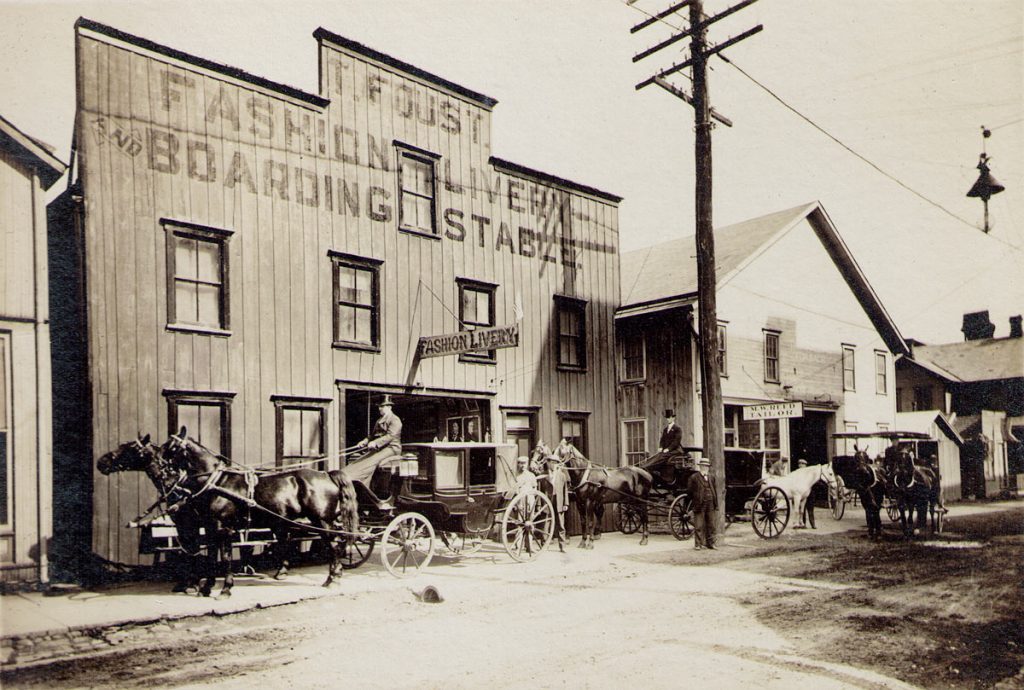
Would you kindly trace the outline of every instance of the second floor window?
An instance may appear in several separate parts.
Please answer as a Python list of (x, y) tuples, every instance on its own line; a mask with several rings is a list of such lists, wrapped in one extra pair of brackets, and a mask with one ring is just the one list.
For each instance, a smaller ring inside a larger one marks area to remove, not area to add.
[(205, 330), (226, 331), (229, 326), (227, 243), (230, 231), (164, 221), (167, 232), (167, 321), (169, 327), (191, 330)]
[[(486, 328), (495, 325), (495, 285), (464, 279), (458, 279), (459, 297), (460, 310), (459, 315), (463, 330), (474, 330), (480, 328)], [(484, 350), (461, 354), (460, 361), (472, 361), (490, 363), (496, 362), (496, 350)]]
[(622, 381), (642, 381), (646, 378), (645, 361), (645, 341), (642, 334), (634, 334), (624, 336), (622, 344)]
[(435, 158), (431, 155), (400, 149), (399, 153), (400, 229), (412, 232), (433, 236), (437, 235), (435, 200), (436, 185), (435, 180)]
[(876, 394), (887, 394), (887, 358), (885, 352), (875, 351), (875, 358)]
[(776, 383), (780, 383), (779, 349), (780, 333), (771, 331), (764, 331), (764, 378), (766, 382)]
[(842, 346), (842, 353), (843, 379), (843, 391), (856, 391), (855, 380), (855, 349), (851, 346)]
[(378, 350), (380, 345), (379, 325), (380, 319), (379, 261), (332, 252), (334, 307), (334, 346), (358, 349)]
[(725, 324), (719, 324), (717, 335), (717, 361), (720, 376), (728, 376), (727, 343), (727, 328)]
[(578, 299), (561, 296), (556, 296), (557, 360), (557, 367), (564, 370), (581, 371), (586, 371), (586, 327), (585, 312), (586, 302)]

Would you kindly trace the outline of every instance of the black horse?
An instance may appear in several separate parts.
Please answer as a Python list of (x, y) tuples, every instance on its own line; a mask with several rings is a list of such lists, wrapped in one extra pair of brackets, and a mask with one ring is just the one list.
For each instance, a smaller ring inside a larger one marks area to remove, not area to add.
[(840, 477), (846, 486), (856, 491), (864, 508), (868, 528), (869, 536), (879, 539), (883, 533), (880, 513), (886, 493), (886, 477), (883, 471), (872, 463), (866, 451), (855, 448), (855, 456), (836, 456), (832, 463), (835, 474)]
[(931, 517), (931, 532), (937, 532), (937, 510), (944, 510), (940, 505), (941, 486), (937, 472), (931, 468), (915, 465), (913, 456), (908, 450), (890, 446), (886, 451), (884, 458), (884, 465), (888, 479), (887, 489), (896, 500), (902, 529), (905, 536), (912, 536), (915, 531), (914, 516), (915, 511), (917, 518), (916, 530), (921, 531), (925, 529), (929, 512)]

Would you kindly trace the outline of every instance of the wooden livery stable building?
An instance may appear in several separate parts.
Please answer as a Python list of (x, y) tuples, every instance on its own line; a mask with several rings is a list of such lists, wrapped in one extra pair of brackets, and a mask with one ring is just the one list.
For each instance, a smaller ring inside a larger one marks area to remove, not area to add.
[[(78, 101), (75, 139), (77, 174), (71, 194), (55, 203), (54, 235), (64, 243), (62, 279), (78, 290), (77, 309), (65, 314), (61, 324), (86, 336), (62, 351), (61, 374), (80, 385), (86, 405), (57, 411), (85, 433), (66, 435), (67, 469), (93, 519), (80, 519), (78, 538), (104, 559), (139, 563), (138, 534), (123, 526), (156, 498), (147, 478), (132, 473), (103, 477), (94, 470), (94, 458), (142, 432), (161, 440), (182, 425), (204, 444), (248, 466), (272, 466), (319, 459), (329, 469), (339, 465), (339, 451), (366, 437), (385, 394), (404, 423), (403, 440), (468, 439), (514, 441), (526, 452), (537, 440), (568, 437), (598, 461), (614, 464), (616, 443), (613, 315), (619, 300), (617, 205), (621, 198), (492, 156), (491, 119), (496, 100), (320, 28), (316, 31), (320, 93), (307, 93), (83, 19), (76, 24)], [(58, 529), (74, 529), (67, 514)]]

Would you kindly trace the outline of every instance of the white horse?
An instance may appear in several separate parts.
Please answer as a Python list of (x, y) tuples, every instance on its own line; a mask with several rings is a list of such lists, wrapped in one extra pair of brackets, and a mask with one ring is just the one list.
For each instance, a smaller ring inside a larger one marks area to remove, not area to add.
[(783, 476), (769, 476), (764, 479), (762, 486), (773, 486), (782, 490), (790, 501), (791, 516), (794, 510), (798, 520), (797, 526), (804, 526), (804, 515), (806, 504), (813, 486), (819, 481), (825, 480), (830, 488), (834, 488), (838, 482), (830, 464), (803, 466)]

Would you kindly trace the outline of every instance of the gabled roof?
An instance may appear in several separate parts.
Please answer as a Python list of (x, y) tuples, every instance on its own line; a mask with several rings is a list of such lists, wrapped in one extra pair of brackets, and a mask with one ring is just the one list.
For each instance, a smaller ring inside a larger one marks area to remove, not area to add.
[[(904, 355), (899, 357), (895, 362), (898, 367), (901, 363), (916, 366), (941, 379), (952, 382), (963, 382), (960, 378), (954, 374), (931, 362), (923, 360), (915, 359), (913, 352), (909, 355)], [(917, 342), (914, 347), (914, 353), (921, 344), (921, 343)]]
[(919, 345), (914, 348), (913, 361), (925, 368), (929, 366), (950, 372), (954, 376), (952, 380), (960, 382), (974, 382), (1020, 378), (1024, 378), (1024, 338), (1007, 337), (975, 340), (937, 345)]
[(900, 430), (915, 431), (931, 434), (931, 428), (933, 424), (942, 432), (959, 446), (964, 446), (964, 440), (946, 417), (942, 413), (935, 410), (922, 410), (924, 411), (901, 412), (896, 414), (896, 425)]
[[(719, 289), (800, 222), (807, 220), (891, 352), (898, 354), (909, 354), (909, 348), (843, 240), (818, 201), (715, 229), (716, 282)], [(697, 291), (697, 270), (695, 237), (691, 236), (623, 254), (621, 258), (621, 312), (632, 314), (654, 311), (679, 304), (681, 300), (694, 301)]]
[(66, 169), (66, 165), (61, 161), (42, 143), (21, 131), (6, 119), (0, 116), (0, 147), (8, 151), (23, 164), (36, 172), (39, 176), (44, 189), (47, 189), (61, 177)]

